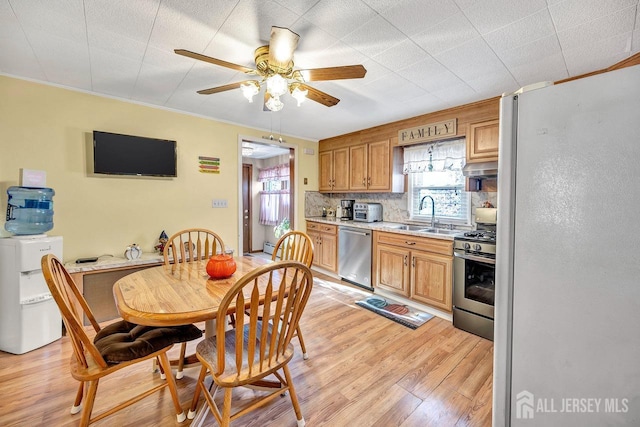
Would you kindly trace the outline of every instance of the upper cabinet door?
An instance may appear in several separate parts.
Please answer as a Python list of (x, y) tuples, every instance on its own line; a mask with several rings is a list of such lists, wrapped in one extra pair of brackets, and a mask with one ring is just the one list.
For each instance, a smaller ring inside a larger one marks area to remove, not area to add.
[(319, 191), (332, 191), (333, 187), (333, 151), (328, 151), (324, 152), (319, 152)]
[(349, 149), (346, 148), (333, 150), (333, 190), (336, 191), (345, 191), (349, 189), (349, 174), (350, 166)]
[(389, 140), (386, 140), (378, 142), (370, 143), (368, 150), (368, 169), (367, 184), (369, 190), (384, 191), (390, 190), (391, 181), (390, 158), (390, 144)]
[(367, 144), (362, 144), (360, 145), (349, 147), (350, 153), (350, 177), (349, 184), (350, 190), (367, 190), (367, 180), (368, 176), (367, 171)]
[(482, 122), (469, 124), (467, 136), (467, 162), (498, 161), (499, 120), (491, 120)]

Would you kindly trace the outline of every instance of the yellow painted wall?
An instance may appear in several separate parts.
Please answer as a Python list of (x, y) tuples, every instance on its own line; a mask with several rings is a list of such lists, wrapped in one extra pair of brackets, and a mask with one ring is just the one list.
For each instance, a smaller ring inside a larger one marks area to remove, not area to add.
[[(19, 184), (19, 168), (38, 169), (47, 171), (47, 186), (54, 188), (54, 228), (47, 234), (64, 236), (64, 261), (81, 257), (108, 254), (122, 256), (125, 247), (134, 242), (140, 245), (144, 252), (151, 252), (161, 231), (166, 230), (167, 234), (189, 227), (207, 227), (220, 234), (226, 245), (238, 250), (238, 187), (238, 135), (261, 137), (263, 131), (36, 83), (0, 76), (0, 207), (4, 212), (7, 202), (7, 187)], [(88, 143), (94, 130), (176, 140), (178, 153), (178, 177), (171, 179), (124, 177), (96, 177), (87, 173)], [(285, 136), (286, 141), (296, 147), (299, 173), (296, 177), (296, 226), (304, 228), (304, 191), (317, 191), (318, 143)], [(217, 175), (198, 173), (198, 159), (201, 155), (221, 158), (221, 173)], [(212, 198), (228, 199), (229, 208), (212, 209)], [(6, 236), (3, 214), (0, 221), (0, 236)], [(303, 155), (303, 148), (313, 148), (314, 155)], [(308, 185), (302, 184), (306, 176)]]

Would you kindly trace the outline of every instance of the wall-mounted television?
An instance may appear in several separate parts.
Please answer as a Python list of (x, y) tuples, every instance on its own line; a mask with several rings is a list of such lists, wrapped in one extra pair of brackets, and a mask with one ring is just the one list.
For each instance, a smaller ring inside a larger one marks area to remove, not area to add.
[(93, 173), (98, 174), (145, 176), (177, 177), (177, 162), (176, 141), (110, 133), (101, 131), (93, 131)]

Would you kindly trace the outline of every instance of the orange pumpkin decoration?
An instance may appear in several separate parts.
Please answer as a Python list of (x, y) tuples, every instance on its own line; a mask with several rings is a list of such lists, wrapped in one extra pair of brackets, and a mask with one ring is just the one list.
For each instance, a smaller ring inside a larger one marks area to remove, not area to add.
[(213, 279), (224, 279), (230, 277), (236, 270), (236, 263), (232, 255), (226, 254), (219, 254), (211, 257), (208, 262), (206, 266), (206, 270), (208, 275)]

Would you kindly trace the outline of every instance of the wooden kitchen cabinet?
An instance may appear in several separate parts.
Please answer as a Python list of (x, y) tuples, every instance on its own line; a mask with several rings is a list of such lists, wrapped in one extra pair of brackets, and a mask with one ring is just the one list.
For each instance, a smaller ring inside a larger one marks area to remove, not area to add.
[(467, 163), (491, 161), (498, 161), (499, 135), (499, 120), (492, 120), (474, 123), (470, 123), (467, 134)]
[(314, 255), (313, 264), (317, 266), (333, 272), (337, 272), (337, 247), (338, 243), (337, 234), (337, 226), (321, 223), (311, 221), (307, 221), (307, 233), (314, 244)]
[(342, 148), (319, 153), (319, 191), (331, 192), (336, 191), (346, 191), (349, 187), (349, 148)]
[(448, 312), (452, 311), (452, 281), (453, 261), (452, 257), (428, 252), (415, 251), (412, 255), (411, 290), (411, 297), (415, 300)]
[(359, 145), (350, 147), (350, 158), (351, 166), (349, 182), (349, 189), (352, 191), (391, 191), (391, 153), (389, 140), (382, 141)]
[(377, 263), (376, 286), (386, 289), (404, 296), (409, 297), (410, 293), (410, 275), (409, 260), (412, 254), (409, 250), (398, 247), (383, 244), (379, 244), (376, 248), (374, 254)]
[(374, 287), (379, 287), (447, 312), (452, 312), (453, 241), (423, 237), (416, 237), (399, 233), (379, 232), (374, 232)]
[(319, 151), (319, 192), (404, 192), (404, 176), (402, 172), (402, 148), (393, 145), (391, 140), (387, 139), (375, 142), (363, 143), (358, 139), (352, 137), (339, 142), (346, 144), (343, 147)]

